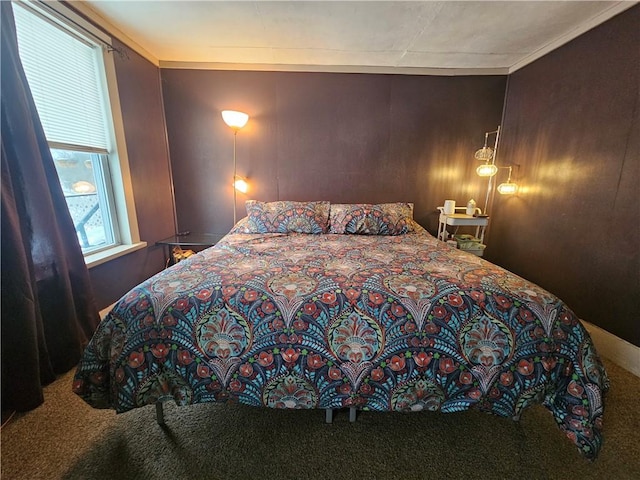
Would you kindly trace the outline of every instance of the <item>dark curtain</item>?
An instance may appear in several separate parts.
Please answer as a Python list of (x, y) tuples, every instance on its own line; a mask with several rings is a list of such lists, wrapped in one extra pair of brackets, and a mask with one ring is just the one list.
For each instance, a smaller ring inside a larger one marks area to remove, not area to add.
[(11, 2), (1, 1), (1, 10), (1, 270), (1, 336), (2, 410), (26, 411), (34, 408), (43, 402), (42, 386), (54, 380), (56, 374), (63, 373), (76, 366), (84, 347), (98, 323), (98, 312), (92, 293), (87, 269), (38, 115), (19, 58)]

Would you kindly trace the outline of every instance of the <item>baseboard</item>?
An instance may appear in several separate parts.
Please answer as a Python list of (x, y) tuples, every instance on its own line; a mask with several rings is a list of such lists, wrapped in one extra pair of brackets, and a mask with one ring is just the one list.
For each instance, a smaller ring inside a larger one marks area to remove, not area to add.
[(591, 336), (598, 352), (602, 356), (614, 362), (640, 378), (640, 348), (590, 323), (582, 321), (585, 327)]

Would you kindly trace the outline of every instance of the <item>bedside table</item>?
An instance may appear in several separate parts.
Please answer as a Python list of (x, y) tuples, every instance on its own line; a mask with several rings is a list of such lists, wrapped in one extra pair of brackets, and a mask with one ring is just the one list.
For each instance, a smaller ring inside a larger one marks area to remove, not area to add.
[(175, 235), (158, 241), (154, 244), (166, 246), (165, 260), (167, 265), (172, 265), (178, 262), (177, 261), (173, 254), (173, 247), (177, 247), (181, 249), (184, 247), (209, 247), (218, 243), (226, 234), (206, 233), (190, 233), (185, 235)]
[[(466, 226), (476, 226), (476, 232), (475, 236), (480, 239), (480, 243), (483, 243), (485, 231), (489, 223), (489, 217), (477, 217), (472, 215), (468, 215), (462, 212), (466, 211), (466, 207), (456, 207), (455, 212), (459, 211), (462, 213), (444, 214), (444, 207), (437, 207), (440, 213), (439, 218), (439, 222), (437, 238), (440, 240), (445, 241), (448, 237), (447, 226), (457, 227)], [(477, 255), (482, 256), (482, 251), (480, 251)], [(480, 213), (480, 208), (475, 210)]]

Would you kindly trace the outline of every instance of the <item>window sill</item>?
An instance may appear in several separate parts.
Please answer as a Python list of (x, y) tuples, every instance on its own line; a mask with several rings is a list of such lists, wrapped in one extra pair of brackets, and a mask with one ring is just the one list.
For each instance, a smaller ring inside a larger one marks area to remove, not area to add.
[(147, 242), (139, 242), (129, 245), (121, 245), (101, 251), (97, 253), (88, 255), (85, 256), (85, 261), (88, 269), (102, 264), (114, 259), (143, 248), (147, 247)]

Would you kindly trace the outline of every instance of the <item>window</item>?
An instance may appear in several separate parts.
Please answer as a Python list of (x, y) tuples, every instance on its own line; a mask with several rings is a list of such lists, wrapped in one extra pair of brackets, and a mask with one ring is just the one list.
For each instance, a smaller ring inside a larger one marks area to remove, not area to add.
[(69, 210), (83, 251), (88, 252), (113, 245), (119, 242), (118, 231), (111, 220), (114, 216), (112, 189), (109, 180), (109, 176), (104, 174), (108, 171), (107, 155), (87, 152), (52, 148), (51, 151)]
[[(45, 133), (59, 178), (82, 250), (87, 258), (122, 245), (140, 244), (134, 210), (125, 149), (121, 147), (123, 138), (115, 78), (109, 83), (107, 71), (110, 67), (113, 72), (113, 59), (100, 43), (84, 32), (85, 28), (73, 28), (68, 16), (74, 14), (56, 2), (18, 2), (14, 11), (20, 57)], [(72, 19), (76, 25), (84, 20), (78, 17)], [(98, 31), (101, 39), (105, 35)]]

